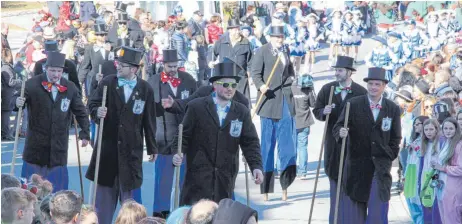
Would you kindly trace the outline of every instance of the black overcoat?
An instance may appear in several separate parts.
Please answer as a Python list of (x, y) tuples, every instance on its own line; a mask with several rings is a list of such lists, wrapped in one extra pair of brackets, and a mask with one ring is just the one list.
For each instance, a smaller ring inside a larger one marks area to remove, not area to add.
[[(185, 205), (191, 205), (203, 198), (208, 199), (218, 202), (224, 198), (232, 198), (235, 183), (236, 175), (238, 171), (235, 165), (238, 158), (239, 146), (242, 150), (245, 158), (249, 165), (251, 171), (258, 169), (262, 170), (262, 163), (259, 140), (255, 127), (251, 120), (250, 110), (243, 105), (233, 100), (222, 127), (220, 127), (215, 104), (211, 95), (206, 97), (199, 98), (189, 102), (183, 122), (184, 126), (183, 135), (183, 149), (186, 159), (186, 174), (181, 194), (181, 199), (180, 204)], [(232, 136), (231, 133), (237, 133), (230, 127), (236, 127), (235, 124), (242, 121), (242, 128), (240, 134)]]
[[(140, 187), (143, 180), (142, 164), (143, 160), (143, 136), (146, 146), (148, 155), (157, 154), (157, 147), (155, 139), (156, 127), (155, 115), (154, 93), (152, 87), (144, 80), (137, 78), (137, 83), (127, 103), (125, 103), (124, 88), (118, 86), (118, 79), (116, 75), (110, 75), (102, 79), (95, 92), (91, 97), (88, 104), (89, 111), (92, 119), (98, 124), (97, 109), (101, 106), (104, 86), (107, 86), (107, 99), (106, 101), (107, 113), (104, 124), (103, 137), (98, 184), (109, 187), (113, 187), (116, 176), (120, 179), (121, 185), (123, 191), (129, 191)], [(86, 176), (89, 180), (93, 180), (94, 177), (96, 157), (96, 150), (94, 150)], [(140, 114), (135, 114), (135, 110), (136, 102), (144, 102), (144, 108), (142, 108)]]
[[(76, 66), (74, 62), (68, 59), (65, 59), (65, 66), (63, 70), (64, 73), (67, 73), (67, 78), (65, 74), (63, 74), (63, 77), (74, 83), (77, 88), (81, 91), (81, 87), (79, 82), (77, 70)], [(45, 58), (36, 62), (34, 69), (34, 75), (40, 75), (45, 73), (44, 69), (44, 64), (46, 64), (47, 59)]]
[[(93, 46), (94, 45), (88, 45), (85, 49), (84, 59), (83, 60), (79, 67), (78, 76), (79, 81), (82, 83), (87, 83), (87, 93), (91, 95), (91, 80), (92, 82), (94, 76), (99, 72), (99, 65), (103, 65), (105, 61), (109, 61), (109, 56), (111, 52), (106, 50), (102, 48), (98, 51), (96, 53)], [(104, 51), (105, 57), (103, 58), (102, 54), (100, 51)]]
[[(338, 175), (340, 159), (340, 149), (341, 145), (335, 139), (331, 131), (338, 119), (345, 105), (345, 102), (354, 97), (364, 95), (368, 92), (366, 89), (360, 85), (352, 81), (351, 88), (351, 92), (346, 95), (345, 99), (342, 102), (341, 93), (335, 94), (335, 88), (333, 97), (332, 102), (335, 106), (332, 110), (330, 116), (324, 143), (324, 166), (325, 172), (330, 179), (336, 180), (338, 179)], [(323, 112), (324, 109), (328, 104), (331, 86), (335, 87), (339, 86), (339, 82), (335, 81), (324, 85), (318, 94), (316, 101), (315, 108), (313, 109), (313, 113), (316, 119), (321, 121), (325, 121), (326, 117)]]
[(23, 160), (29, 163), (48, 167), (63, 166), (67, 165), (69, 136), (69, 130), (71, 119), (73, 119), (71, 115), (74, 114), (81, 128), (78, 138), (89, 140), (89, 123), (87, 111), (83, 104), (80, 92), (73, 83), (65, 79), (60, 79), (60, 85), (68, 87), (66, 91), (57, 93), (55, 101), (52, 97), (52, 93), (45, 90), (42, 84), (43, 81), (48, 81), (45, 74), (32, 77), (25, 83), (25, 95), (29, 121), (23, 155)]
[[(374, 175), (377, 177), (379, 198), (384, 202), (389, 201), (392, 182), (391, 169), (393, 160), (397, 157), (399, 150), (399, 146), (401, 139), (401, 128), (400, 109), (395, 103), (383, 97), (380, 112), (375, 122), (374, 120), (367, 95), (350, 98), (350, 111), (348, 124), (349, 132), (346, 163), (346, 172), (344, 176), (345, 190), (347, 195), (353, 200), (366, 203), (368, 201)], [(344, 126), (345, 118), (345, 108), (334, 126), (333, 132), (336, 139), (341, 141), (338, 134), (340, 129)]]
[[(281, 59), (276, 68), (270, 83), (268, 93), (264, 95), (257, 111), (258, 115), (262, 117), (274, 119), (282, 119), (283, 101), (284, 97), (286, 99), (292, 116), (295, 116), (295, 108), (293, 100), (293, 94), (291, 88), (294, 78), (294, 74), (293, 64), (289, 61), (288, 47), (284, 46), (286, 50), (284, 54), (286, 55), (286, 64), (284, 65)], [(258, 49), (253, 57), (251, 69), (251, 75), (257, 90), (267, 82), (273, 67), (277, 59), (277, 56), (273, 54), (272, 46), (269, 42)], [(267, 97), (269, 92), (274, 92), (274, 97), (270, 98)], [(258, 91), (257, 98), (258, 100), (262, 92)]]
[(250, 100), (250, 92), (247, 72), (250, 71), (252, 56), (253, 56), (251, 47), (250, 43), (247, 38), (242, 37), (241, 41), (237, 42), (233, 47), (228, 33), (222, 35), (216, 43), (214, 43), (213, 53), (213, 60), (216, 60), (218, 56), (221, 63), (226, 58), (228, 58), (244, 69), (239, 73), (235, 75), (242, 77), (238, 84), (237, 90), (245, 95)]
[(156, 130), (156, 141), (158, 145), (159, 154), (168, 155), (177, 153), (176, 149), (171, 147), (175, 138), (178, 134), (178, 127), (183, 119), (184, 113), (177, 114), (166, 112), (161, 105), (161, 99), (166, 99), (169, 95), (174, 99), (186, 99), (195, 92), (197, 88), (197, 84), (196, 82), (189, 73), (178, 71), (178, 78), (180, 78), (181, 82), (177, 89), (176, 97), (169, 83), (162, 83), (159, 74), (150, 77), (148, 82), (154, 90), (154, 98), (156, 105), (156, 122), (157, 126)]

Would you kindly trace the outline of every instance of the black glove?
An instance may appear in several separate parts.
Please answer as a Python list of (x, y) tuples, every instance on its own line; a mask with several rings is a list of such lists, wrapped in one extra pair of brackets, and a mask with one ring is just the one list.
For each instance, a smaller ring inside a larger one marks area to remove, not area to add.
[(274, 90), (267, 90), (265, 94), (265, 95), (268, 99), (272, 99), (276, 98), (276, 96), (274, 92)]

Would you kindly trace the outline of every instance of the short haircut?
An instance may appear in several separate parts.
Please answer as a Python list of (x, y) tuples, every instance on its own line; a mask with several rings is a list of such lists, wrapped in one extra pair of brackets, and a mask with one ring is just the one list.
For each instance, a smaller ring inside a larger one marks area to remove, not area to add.
[[(47, 220), (51, 220), (50, 209), (50, 200), (52, 196), (53, 195), (49, 195), (42, 199), (42, 200), (40, 204), (40, 209), (41, 213), (45, 215), (47, 217), (43, 217), (46, 218)], [(38, 215), (40, 214), (35, 214)]]
[(211, 16), (209, 20), (211, 22), (209, 23), (214, 23), (218, 21), (219, 22), (221, 22), (221, 17), (218, 15), (214, 15), (212, 16)]
[(1, 190), (5, 189), (3, 188), (15, 187), (20, 188), (21, 186), (21, 182), (20, 184), (19, 178), (18, 180), (15, 176), (8, 174), (1, 174)]
[(82, 199), (80, 195), (74, 191), (68, 190), (63, 190), (56, 193), (51, 197), (50, 202), (50, 210), (52, 219), (56, 224), (63, 223), (68, 223), (79, 213), (82, 206)]
[(96, 212), (94, 208), (90, 205), (83, 205), (81, 210), (80, 215), (81, 222), (85, 221), (91, 213), (92, 214), (96, 214)]
[(115, 222), (117, 224), (134, 224), (138, 222), (144, 218), (147, 217), (147, 213), (145, 207), (142, 205), (131, 199), (124, 201)]
[(203, 199), (199, 201), (194, 205), (192, 207), (189, 211), (188, 216), (187, 214), (186, 224), (211, 224), (218, 208), (218, 204), (210, 200), (204, 199)]
[(9, 223), (13, 222), (19, 209), (24, 210), (28, 206), (37, 201), (37, 199), (35, 195), (29, 191), (21, 188), (13, 187), (9, 187), (11, 188), (6, 188), (2, 189), (1, 196), (1, 219), (3, 223)]
[(165, 224), (166, 222), (166, 220), (158, 217), (146, 217), (144, 218), (137, 223), (138, 224)]

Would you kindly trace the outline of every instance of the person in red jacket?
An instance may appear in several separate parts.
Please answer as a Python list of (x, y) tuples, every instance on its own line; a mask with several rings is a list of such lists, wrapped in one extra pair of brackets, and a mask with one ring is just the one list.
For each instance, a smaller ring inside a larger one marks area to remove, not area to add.
[(213, 15), (210, 19), (208, 26), (207, 24), (206, 35), (206, 40), (207, 44), (214, 44), (219, 38), (223, 33), (223, 29), (221, 26), (222, 19), (221, 18), (219, 15)]

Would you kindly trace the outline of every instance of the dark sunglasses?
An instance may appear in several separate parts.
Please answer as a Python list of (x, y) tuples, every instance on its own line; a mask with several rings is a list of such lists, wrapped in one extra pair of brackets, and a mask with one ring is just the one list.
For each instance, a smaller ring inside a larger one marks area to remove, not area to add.
[(106, 36), (106, 34), (94, 34), (97, 36)]
[(237, 83), (228, 83), (217, 81), (216, 83), (223, 86), (225, 88), (227, 88), (231, 86), (231, 88), (235, 89), (237, 87)]
[(127, 23), (125, 22), (118, 22), (119, 25), (127, 25)]

